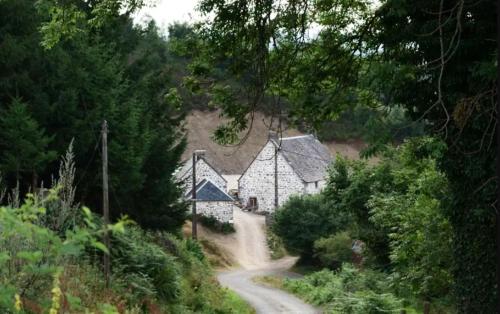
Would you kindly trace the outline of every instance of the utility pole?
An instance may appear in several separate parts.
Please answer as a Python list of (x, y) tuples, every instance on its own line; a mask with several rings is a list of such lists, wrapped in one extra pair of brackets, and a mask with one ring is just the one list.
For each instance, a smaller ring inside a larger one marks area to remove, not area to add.
[(192, 237), (195, 241), (197, 238), (197, 218), (196, 197), (196, 157), (196, 151), (193, 152), (192, 161)]
[[(500, 210), (498, 208), (500, 205), (500, 158), (499, 160), (500, 152), (500, 128), (498, 124), (500, 120), (500, 104), (498, 94), (496, 100), (496, 124), (497, 122), (496, 131), (497, 150), (496, 169), (496, 179), (497, 183), (496, 196), (496, 243), (497, 256), (496, 261), (497, 263), (496, 276), (497, 286), (496, 284), (497, 292), (497, 309), (500, 309)], [(500, 6), (497, 2), (497, 38), (497, 52), (500, 48)], [(497, 66), (497, 94), (500, 89), (500, 81), (498, 78), (500, 74), (500, 67)], [(500, 54), (497, 53), (497, 62), (500, 62)], [(500, 310), (496, 310), (499, 312), (500, 314)]]
[(196, 150), (193, 152), (192, 159), (192, 238), (196, 240), (197, 238), (197, 220), (196, 195), (196, 188), (197, 184), (196, 179), (196, 164), (198, 157), (198, 156), (202, 156), (204, 155), (206, 151), (204, 150)]
[(110, 243), (108, 230), (107, 230), (109, 222), (109, 209), (108, 186), (108, 162), (107, 141), (107, 137), (108, 129), (106, 120), (103, 120), (102, 127), (102, 162), (103, 184), (103, 216), (105, 229), (103, 239), (104, 244), (109, 252), (105, 253), (103, 259), (105, 280), (106, 282), (106, 287), (109, 287), (110, 267)]
[(274, 201), (275, 209), (277, 209), (279, 205), (278, 200), (279, 202), (278, 195), (278, 151), (279, 151), (277, 146), (275, 146), (279, 144), (276, 143), (275, 145), (274, 160), (274, 166), (275, 182), (274, 186), (275, 190), (275, 197)]

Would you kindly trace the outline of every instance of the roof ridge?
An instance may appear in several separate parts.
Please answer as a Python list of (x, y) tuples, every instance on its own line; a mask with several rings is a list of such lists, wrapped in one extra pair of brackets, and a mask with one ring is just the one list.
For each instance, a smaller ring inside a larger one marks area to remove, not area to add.
[(308, 137), (314, 137), (314, 135), (312, 134), (307, 134), (305, 135), (294, 136), (288, 137), (281, 137), (281, 140), (288, 140), (301, 138)]

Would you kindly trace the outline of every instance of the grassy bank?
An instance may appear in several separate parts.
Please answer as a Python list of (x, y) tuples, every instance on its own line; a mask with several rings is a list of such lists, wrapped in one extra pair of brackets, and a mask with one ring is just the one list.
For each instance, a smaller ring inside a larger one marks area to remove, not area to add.
[[(357, 269), (349, 265), (345, 265), (342, 269), (336, 272), (325, 270), (310, 273), (302, 278), (296, 279), (292, 279), (275, 276), (264, 276), (252, 278), (254, 282), (290, 292), (308, 303), (322, 308), (327, 313), (337, 314), (344, 313), (400, 313), (403, 309), (409, 314), (418, 313), (422, 313), (422, 309), (414, 305), (411, 301), (400, 298), (393, 294), (387, 280), (383, 274), (369, 270), (363, 271)], [(431, 313), (447, 313), (442, 309), (436, 309)]]
[[(49, 198), (42, 200), (33, 195), (20, 205), (13, 204), (0, 208), (0, 307), (0, 313), (73, 313), (80, 312), (115, 313), (253, 313), (252, 308), (235, 294), (221, 287), (217, 281), (207, 258), (198, 242), (160, 231), (145, 231), (128, 220), (123, 219), (107, 227), (111, 236), (111, 272), (108, 286), (102, 272), (102, 258), (108, 251), (100, 241), (105, 229), (100, 219), (85, 208), (63, 207), (57, 191), (52, 191)], [(63, 215), (67, 217), (71, 214), (71, 219), (62, 219)], [(62, 220), (63, 224), (53, 224)]]

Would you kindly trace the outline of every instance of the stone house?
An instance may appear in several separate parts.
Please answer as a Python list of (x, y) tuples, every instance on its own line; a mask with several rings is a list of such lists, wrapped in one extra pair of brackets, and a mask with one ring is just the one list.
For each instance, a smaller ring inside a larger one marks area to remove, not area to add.
[[(223, 222), (233, 223), (233, 214), (234, 200), (227, 193), (223, 191), (217, 186), (207, 179), (203, 179), (196, 187), (196, 201), (197, 213), (201, 215), (215, 217), (218, 221)], [(185, 194), (185, 199), (192, 200), (192, 189)]]
[[(227, 191), (227, 180), (223, 177), (219, 171), (208, 162), (206, 158), (202, 156), (198, 156), (196, 163), (196, 184), (200, 183), (201, 181), (205, 179), (210, 181), (214, 184), (220, 189), (225, 192)], [(181, 183), (183, 187), (185, 192), (192, 189), (192, 159), (190, 158), (183, 162), (181, 167), (175, 174), (177, 181)]]
[(279, 138), (272, 136), (243, 173), (238, 181), (239, 191), (239, 199), (246, 208), (262, 212), (273, 212), (277, 205), (281, 206), (293, 195), (315, 194), (320, 192), (326, 184), (327, 170), (332, 160), (331, 155), (327, 147), (322, 144), (312, 135), (306, 135), (284, 138)]

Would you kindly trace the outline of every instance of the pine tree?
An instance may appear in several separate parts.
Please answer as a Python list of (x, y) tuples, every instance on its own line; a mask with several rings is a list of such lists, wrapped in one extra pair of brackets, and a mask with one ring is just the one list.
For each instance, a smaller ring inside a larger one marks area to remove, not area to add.
[(20, 99), (14, 99), (8, 108), (0, 111), (0, 166), (3, 173), (15, 173), (16, 179), (20, 179), (22, 174), (32, 174), (33, 188), (37, 185), (37, 179), (38, 173), (44, 169), (49, 162), (53, 161), (56, 157), (55, 151), (49, 150), (48, 146), (53, 137), (46, 136), (45, 132), (32, 117), (28, 109), (26, 104), (22, 103)]

